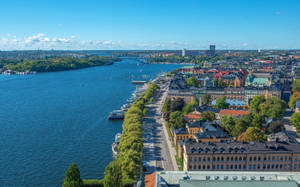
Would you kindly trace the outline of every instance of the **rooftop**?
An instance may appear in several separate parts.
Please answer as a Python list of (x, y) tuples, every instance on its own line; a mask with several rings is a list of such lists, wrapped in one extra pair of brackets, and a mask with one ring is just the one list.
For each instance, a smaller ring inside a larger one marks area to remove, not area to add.
[(275, 153), (273, 152), (280, 153), (300, 153), (300, 147), (298, 144), (291, 142), (249, 142), (251, 143), (244, 142), (213, 142), (215, 143), (209, 142), (201, 142), (197, 143), (196, 141), (190, 141), (185, 143), (184, 146), (186, 149), (187, 154), (216, 154), (233, 153), (231, 154), (240, 153)]
[[(240, 171), (236, 172), (232, 171), (162, 171), (160, 172), (156, 172), (156, 180), (155, 182), (156, 186), (166, 187), (169, 186), (179, 186), (180, 182), (184, 180), (185, 181), (193, 181), (197, 180), (206, 181), (209, 183), (215, 181), (217, 183), (216, 181), (225, 182), (225, 181), (230, 182), (240, 182), (238, 187), (245, 187), (241, 184), (247, 184), (251, 183), (251, 186), (255, 186), (259, 186), (260, 182), (265, 183), (264, 187), (274, 184), (272, 187), (277, 187), (276, 184), (282, 184), (281, 186), (289, 187), (293, 187), (297, 184), (300, 185), (300, 173), (298, 172), (246, 172)], [(252, 182), (257, 182), (256, 185)], [(226, 187), (224, 184), (222, 187)], [(204, 187), (210, 187), (209, 185)], [(233, 186), (232, 184), (228, 186)], [(288, 182), (291, 181), (291, 183)]]
[(281, 186), (288, 187), (298, 187), (297, 183), (294, 181), (232, 181), (220, 180), (222, 181), (217, 180), (213, 181), (209, 180), (181, 180), (179, 181), (180, 187), (254, 187), (252, 186), (259, 187), (283, 187)]
[(249, 114), (251, 113), (248, 111), (240, 110), (236, 110), (222, 109), (219, 114), (222, 115), (231, 115), (237, 117), (238, 117)]

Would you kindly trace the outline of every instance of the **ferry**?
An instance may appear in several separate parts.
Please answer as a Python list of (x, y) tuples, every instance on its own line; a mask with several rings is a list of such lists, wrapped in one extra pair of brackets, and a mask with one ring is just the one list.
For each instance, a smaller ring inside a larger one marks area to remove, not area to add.
[(115, 110), (113, 111), (109, 114), (109, 115), (108, 119), (111, 120), (125, 119), (124, 118), (125, 111), (123, 110)]
[(118, 153), (118, 146), (120, 142), (121, 138), (121, 133), (117, 133), (115, 136), (115, 140), (112, 144), (112, 150), (114, 156), (115, 154), (115, 157)]

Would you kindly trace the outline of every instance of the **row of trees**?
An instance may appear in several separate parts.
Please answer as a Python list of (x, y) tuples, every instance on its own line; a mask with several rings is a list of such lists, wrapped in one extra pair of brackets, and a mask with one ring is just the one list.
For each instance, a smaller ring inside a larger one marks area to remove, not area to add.
[(9, 69), (13, 71), (22, 72), (29, 71), (34, 72), (32, 71), (41, 72), (47, 72), (62, 71), (67, 70), (84, 68), (93, 66), (97, 66), (110, 64), (114, 62), (115, 61), (119, 61), (120, 59), (116, 57), (102, 56), (92, 56), (88, 57), (79, 58), (63, 57), (56, 57), (44, 59), (34, 60), (0, 60), (0, 68), (3, 70), (7, 70)]
[[(293, 93), (290, 98), (289, 105), (289, 106), (291, 109), (295, 109), (297, 101), (298, 102), (300, 102), (300, 79), (297, 79), (293, 81), (292, 85), (292, 89)], [(300, 112), (295, 112), (291, 117), (291, 122), (296, 128), (299, 135), (300, 133)]]
[(156, 84), (151, 84), (148, 88), (137, 100), (129, 109), (126, 113), (123, 125), (123, 129), (120, 143), (118, 149), (118, 154), (117, 159), (113, 161), (106, 167), (104, 181), (104, 186), (110, 187), (113, 186), (133, 186), (134, 182), (138, 179), (142, 166), (142, 151), (143, 147), (142, 126), (142, 120), (146, 103), (150, 101), (153, 97), (158, 87)]
[[(150, 101), (159, 87), (155, 84), (150, 84), (148, 88), (136, 101), (129, 109), (126, 113), (123, 125), (123, 129), (120, 143), (118, 149), (118, 154), (117, 159), (109, 163), (105, 170), (105, 175), (103, 180), (89, 181), (86, 182), (80, 179), (80, 174), (79, 170), (74, 162), (66, 172), (66, 176), (64, 180), (63, 187), (71, 187), (92, 186), (90, 183), (101, 185), (103, 184), (106, 187), (112, 187), (117, 186), (124, 187), (128, 186), (132, 187), (134, 183), (138, 178), (140, 174), (142, 167), (142, 151), (143, 147), (142, 126), (142, 119), (144, 115), (146, 106), (145, 108), (146, 103)], [(90, 182), (86, 185), (84, 184)]]

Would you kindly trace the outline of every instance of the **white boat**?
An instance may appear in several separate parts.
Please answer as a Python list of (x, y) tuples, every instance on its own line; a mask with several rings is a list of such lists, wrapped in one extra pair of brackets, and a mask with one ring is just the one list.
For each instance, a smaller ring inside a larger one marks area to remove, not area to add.
[(121, 138), (121, 133), (117, 133), (115, 136), (115, 140), (112, 144), (112, 151), (115, 156), (118, 154), (118, 146), (120, 142)]

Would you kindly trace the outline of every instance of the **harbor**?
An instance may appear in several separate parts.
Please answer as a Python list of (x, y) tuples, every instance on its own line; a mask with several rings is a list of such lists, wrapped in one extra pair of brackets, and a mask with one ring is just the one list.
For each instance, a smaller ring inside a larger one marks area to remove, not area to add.
[(143, 84), (144, 85), (137, 85), (136, 88), (130, 97), (131, 98), (128, 98), (125, 104), (121, 106), (121, 108), (117, 110), (114, 110), (109, 114), (108, 119), (111, 120), (123, 120), (125, 115), (125, 113), (129, 108), (137, 99), (147, 88), (148, 87), (148, 83), (147, 85), (145, 80)]

